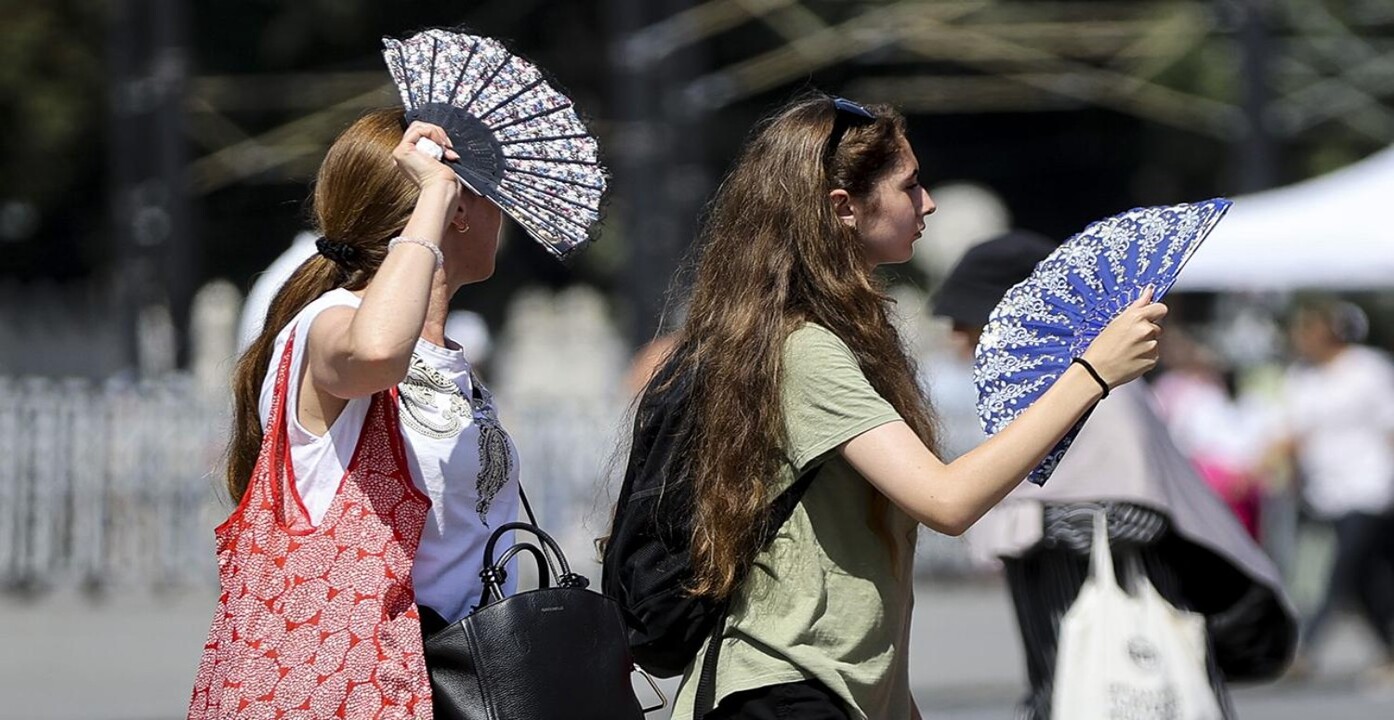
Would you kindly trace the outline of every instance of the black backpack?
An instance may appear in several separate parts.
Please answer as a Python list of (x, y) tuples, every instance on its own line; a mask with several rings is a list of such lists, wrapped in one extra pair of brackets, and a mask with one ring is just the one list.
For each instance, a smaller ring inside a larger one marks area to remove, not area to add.
[[(692, 576), (690, 551), (693, 497), (691, 489), (689, 452), (693, 418), (689, 408), (693, 382), (690, 373), (672, 380), (684, 364), (671, 357), (648, 387), (636, 410), (631, 449), (610, 532), (603, 554), (602, 590), (625, 610), (629, 624), (628, 638), (635, 661), (647, 672), (663, 678), (679, 674), (690, 664), (705, 640), (710, 644), (698, 686), (697, 707), (699, 711), (711, 708), (717, 654), (727, 603), (692, 596), (687, 592)], [(767, 545), (792, 513), (817, 470), (807, 472), (770, 504), (771, 521), (763, 543)]]

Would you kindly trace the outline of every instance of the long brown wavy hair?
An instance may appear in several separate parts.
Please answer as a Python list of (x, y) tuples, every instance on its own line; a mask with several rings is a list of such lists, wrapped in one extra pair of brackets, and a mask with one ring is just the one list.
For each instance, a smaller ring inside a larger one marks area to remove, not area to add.
[(261, 386), (270, 365), (275, 336), (305, 307), (328, 291), (341, 287), (356, 291), (367, 285), (385, 258), (387, 242), (405, 227), (418, 197), (418, 189), (396, 166), (391, 154), (403, 135), (402, 111), (384, 108), (366, 114), (340, 134), (328, 151), (315, 180), (311, 209), (314, 223), (319, 235), (355, 248), (355, 258), (347, 268), (316, 253), (302, 263), (271, 301), (260, 334), (239, 359), (233, 374), (234, 415), (226, 462), (226, 485), (234, 504), (241, 501), (260, 450), (263, 434), (258, 408)]
[[(759, 549), (786, 441), (779, 393), (784, 340), (803, 322), (819, 323), (848, 344), (873, 388), (891, 404), (925, 443), (934, 448), (935, 432), (928, 403), (917, 383), (915, 369), (889, 316), (889, 300), (865, 259), (858, 234), (837, 218), (828, 193), (840, 187), (855, 197), (867, 197), (877, 182), (894, 169), (905, 127), (903, 116), (888, 106), (872, 106), (875, 119), (848, 127), (832, 155), (825, 157), (837, 114), (831, 97), (817, 92), (792, 101), (758, 124), (711, 202), (702, 229), (689, 313), (669, 362), (680, 364), (679, 372), (662, 375), (693, 378), (694, 436), (689, 439), (693, 460), (693, 594), (723, 599), (739, 585)], [(869, 523), (894, 552), (885, 518), (889, 502), (878, 494)]]

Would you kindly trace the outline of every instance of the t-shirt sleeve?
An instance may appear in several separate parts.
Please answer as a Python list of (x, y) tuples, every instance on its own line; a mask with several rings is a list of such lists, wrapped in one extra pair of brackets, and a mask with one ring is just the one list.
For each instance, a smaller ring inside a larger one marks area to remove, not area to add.
[(902, 419), (894, 407), (874, 390), (849, 347), (832, 333), (821, 326), (808, 324), (793, 332), (785, 342), (781, 391), (786, 430), (786, 452), (797, 473), (801, 474), (824, 459), (828, 453), (847, 441), (875, 427)]

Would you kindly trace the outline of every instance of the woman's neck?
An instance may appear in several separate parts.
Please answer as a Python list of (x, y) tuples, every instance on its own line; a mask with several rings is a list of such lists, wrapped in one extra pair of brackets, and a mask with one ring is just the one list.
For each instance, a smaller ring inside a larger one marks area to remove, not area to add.
[(433, 278), (427, 310), (421, 334), (421, 338), (435, 345), (442, 347), (446, 346), (444, 331), (445, 324), (449, 311), (449, 302), (454, 290), (448, 286), (443, 271), (438, 270)]

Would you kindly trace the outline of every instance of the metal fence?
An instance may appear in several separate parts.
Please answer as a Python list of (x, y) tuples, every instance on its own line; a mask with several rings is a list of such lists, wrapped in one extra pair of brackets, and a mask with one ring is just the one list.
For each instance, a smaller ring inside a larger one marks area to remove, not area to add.
[(177, 375), (146, 382), (0, 378), (0, 584), (8, 588), (36, 589), (75, 584), (96, 589), (135, 584), (183, 585), (209, 582), (213, 574), (211, 528), (227, 504), (219, 499), (212, 471), (221, 452), (225, 414), (200, 399), (189, 377)]
[[(211, 529), (231, 510), (219, 474), (228, 418), (225, 396), (211, 402), (190, 375), (174, 374), (143, 382), (0, 377), (0, 589), (30, 593), (68, 586), (104, 591), (133, 587), (206, 587), (217, 580)], [(543, 526), (560, 540), (577, 571), (596, 574), (594, 539), (605, 532), (624, 457), (618, 446), (625, 426), (625, 408), (590, 402), (564, 402), (503, 398), (504, 418), (519, 447), (522, 478)], [(958, 575), (970, 569), (960, 543), (941, 537), (922, 547), (920, 572)]]
[[(231, 509), (219, 475), (228, 421), (226, 398), (211, 402), (190, 375), (172, 374), (153, 380), (136, 382), (0, 377), (0, 589), (36, 593), (63, 586), (101, 591), (129, 587), (207, 586), (217, 580), (211, 531)], [(593, 403), (505, 401), (505, 420), (519, 446), (524, 481), (541, 523), (561, 541), (579, 571), (595, 574), (594, 541), (608, 523), (616, 453), (615, 436), (624, 412)]]

